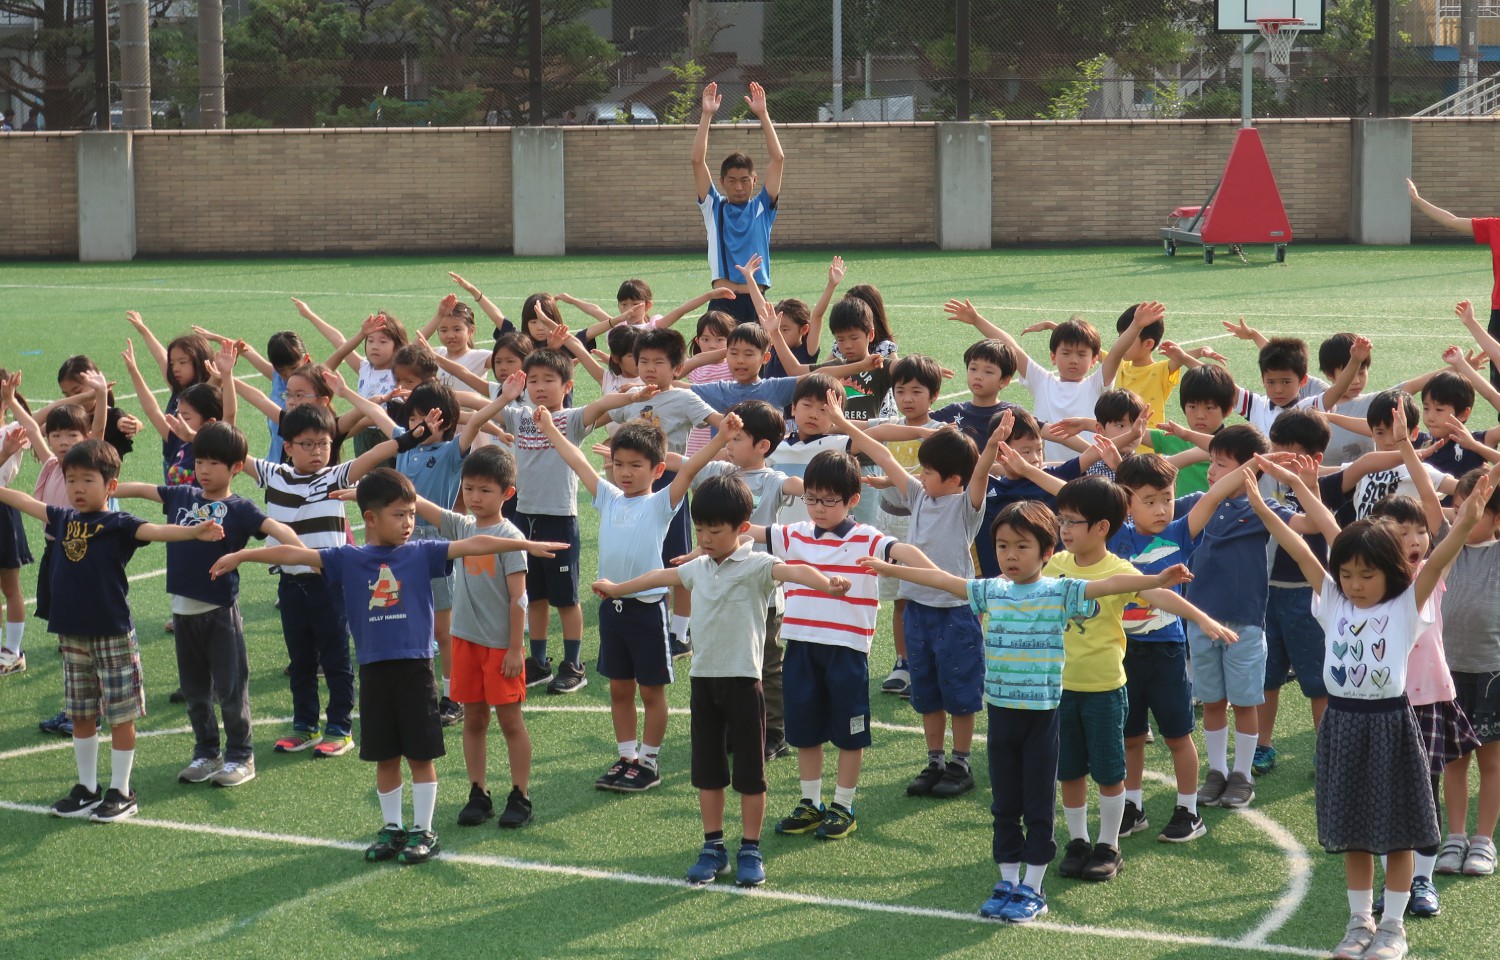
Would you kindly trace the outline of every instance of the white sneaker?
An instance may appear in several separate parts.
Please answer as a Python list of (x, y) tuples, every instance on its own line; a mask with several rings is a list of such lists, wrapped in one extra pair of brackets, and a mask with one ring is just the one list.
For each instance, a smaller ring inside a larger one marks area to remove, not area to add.
[(904, 696), (908, 695), (910, 690), (910, 672), (904, 667), (895, 667), (881, 685), (882, 693)]
[(1330, 956), (1337, 960), (1362, 960), (1376, 935), (1377, 929), (1372, 919), (1365, 917), (1352, 917), (1347, 925), (1345, 936)]
[(215, 786), (222, 787), (232, 787), (240, 785), (254, 779), (256, 774), (253, 758), (244, 763), (234, 762), (225, 763), (222, 768), (215, 773), (212, 779)]
[(217, 773), (224, 765), (220, 758), (211, 758), (201, 757), (192, 759), (189, 765), (181, 770), (178, 777), (180, 783), (201, 783), (207, 781)]
[(1377, 928), (1375, 935), (1369, 946), (1364, 952), (1362, 960), (1403, 960), (1407, 956), (1408, 946), (1404, 924), (1400, 917), (1384, 918)]
[(1449, 834), (1442, 843), (1435, 867), (1435, 873), (1441, 875), (1455, 875), (1463, 872), (1464, 863), (1468, 853), (1468, 838), (1463, 834)]
[(1476, 835), (1470, 838), (1468, 850), (1463, 866), (1463, 874), (1470, 876), (1488, 876), (1495, 873), (1497, 860), (1497, 852), (1494, 840), (1488, 837)]
[(14, 652), (8, 649), (0, 648), (0, 676), (8, 675), (23, 672), (28, 668), (24, 652)]

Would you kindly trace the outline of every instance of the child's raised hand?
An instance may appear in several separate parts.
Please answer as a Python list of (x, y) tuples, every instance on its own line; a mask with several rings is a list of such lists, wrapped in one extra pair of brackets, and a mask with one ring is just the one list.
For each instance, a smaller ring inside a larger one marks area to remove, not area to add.
[(987, 446), (996, 446), (1009, 439), (1014, 425), (1014, 413), (1012, 408), (1008, 407), (1002, 411), (999, 421), (987, 441)]
[(1024, 328), (1020, 331), (1020, 335), (1025, 335), (1038, 332), (1054, 330), (1058, 325), (1055, 321), (1047, 320), (1043, 320), (1032, 324)]
[[(728, 287), (714, 287), (709, 290), (708, 296), (710, 300), (726, 299), (731, 300), (736, 299), (736, 291)], [(639, 305), (644, 313), (644, 304), (638, 304)]]
[(178, 415), (169, 413), (164, 415), (165, 422), (173, 435), (186, 442), (190, 442), (194, 439), (195, 433)]
[(609, 443), (605, 442), (594, 443), (591, 448), (591, 452), (607, 461), (611, 455), (612, 449)]
[(132, 438), (138, 433), (142, 426), (141, 421), (132, 415), (126, 414), (119, 417), (116, 424), (122, 435), (128, 438)]
[(508, 404), (515, 401), (525, 389), (527, 382), (527, 376), (524, 370), (518, 370), (507, 376), (502, 387), (500, 395)]
[(618, 585), (610, 580), (601, 578), (595, 581), (591, 585), (591, 589), (594, 594), (602, 599), (613, 599), (620, 596)]
[(562, 350), (568, 339), (572, 335), (564, 323), (554, 323), (549, 320), (550, 328), (547, 335), (547, 347), (556, 350)]
[(18, 429), (12, 429), (5, 433), (3, 444), (0, 444), (0, 463), (7, 462), (18, 453), (30, 447), (30, 441), (24, 430)]
[(384, 313), (380, 313), (366, 317), (360, 328), (360, 335), (362, 339), (374, 332), (383, 329), (385, 326), (386, 319)]
[(230, 376), (240, 353), (238, 344), (234, 341), (226, 340), (222, 341), (221, 348), (215, 359), (215, 363), (221, 376)]
[(868, 372), (879, 370), (885, 365), (885, 358), (877, 353), (871, 353), (860, 361), (861, 367), (861, 371)]
[(756, 252), (745, 265), (737, 265), (736, 269), (746, 278), (746, 282), (753, 282), (754, 273), (762, 266), (763, 261), (760, 255)]
[(0, 379), (0, 412), (13, 406), (15, 396), (20, 386), (21, 374), (20, 370), (6, 377)]
[(1020, 453), (1003, 441), (998, 444), (996, 455), (996, 462), (1008, 473), (1013, 476), (1020, 476), (1023, 468), (1027, 463)]
[(1072, 417), (1052, 421), (1048, 423), (1044, 430), (1045, 437), (1054, 440), (1064, 440), (1075, 436), (1082, 432), (1099, 430), (1099, 425), (1095, 419), (1084, 417)]
[(1150, 301), (1137, 305), (1132, 324), (1137, 327), (1143, 329), (1153, 323), (1163, 320), (1166, 315), (1166, 307), (1159, 301)]
[(1247, 465), (1241, 469), (1240, 473), (1244, 482), (1245, 491), (1250, 504), (1258, 514), (1268, 509), (1259, 489), (1258, 478), (1253, 468)]
[(845, 416), (839, 394), (833, 390), (829, 390), (826, 394), (827, 414), (831, 425), (839, 432), (843, 432), (843, 428), (849, 427), (849, 422)]
[(974, 308), (969, 300), (951, 299), (944, 304), (943, 310), (946, 314), (956, 321), (972, 326), (976, 325), (981, 318), (979, 312)]
[(895, 484), (888, 476), (881, 474), (862, 474), (861, 479), (862, 485), (875, 489), (882, 490), (892, 488)]
[(128, 322), (138, 330), (144, 333), (147, 328), (140, 313), (133, 310), (128, 310), (125, 315)]
[(127, 346), (121, 355), (129, 370), (135, 372), (137, 369), (132, 339), (127, 338)]
[(1466, 299), (1458, 302), (1455, 308), (1455, 313), (1463, 324), (1467, 326), (1476, 322), (1472, 302)]
[(1410, 199), (1415, 200), (1420, 199), (1417, 187), (1410, 178), (1406, 178), (1405, 181)]
[(568, 551), (571, 545), (567, 543), (558, 542), (527, 541), (526, 551), (530, 556), (552, 559), (556, 553)]
[(764, 88), (757, 82), (752, 81), (749, 86), (749, 95), (744, 98), (748, 108), (757, 118), (764, 119), (767, 112), (767, 97)]
[(471, 296), (478, 297), (479, 293), (477, 287), (455, 272), (449, 271), (448, 276), (467, 293)]
[(1465, 361), (1469, 366), (1475, 370), (1482, 369), (1489, 361), (1488, 355), (1482, 350), (1475, 349), (1468, 351), (1465, 355)]
[(1237, 339), (1254, 341), (1256, 331), (1247, 325), (1242, 315), (1235, 324), (1228, 321), (1221, 322), (1222, 327)]
[(294, 297), (290, 298), (292, 302), (301, 316), (306, 319), (312, 319), (315, 315), (305, 302)]
[(1474, 487), (1459, 508), (1455, 520), (1455, 526), (1468, 530), (1473, 528), (1481, 518), (1489, 501), (1494, 482), (1493, 470), (1479, 478)]
[(1193, 575), (1185, 564), (1174, 564), (1157, 574), (1158, 586), (1169, 588), (1179, 584), (1193, 581)]
[(828, 278), (829, 284), (836, 287), (841, 283), (846, 274), (846, 269), (845, 262), (841, 256), (835, 255), (832, 259), (828, 272)]
[(704, 87), (701, 97), (701, 107), (704, 114), (712, 116), (718, 110), (722, 103), (722, 97), (718, 92), (717, 82), (711, 82)]
[(1392, 434), (1397, 443), (1410, 438), (1410, 426), (1407, 419), (1404, 402), (1398, 402), (1393, 405), (1392, 418)]
[(559, 432), (549, 409), (539, 405), (533, 409), (533, 419), (539, 431), (550, 438)]
[(635, 403), (649, 399), (657, 394), (660, 389), (656, 384), (646, 384), (629, 391), (630, 402)]
[[(113, 385), (107, 381), (103, 374), (96, 370), (82, 372), (81, 379), (96, 395), (106, 395)], [(15, 375), (16, 385), (18, 389), (20, 376), (19, 372)]]
[(450, 293), (441, 299), (438, 309), (439, 316), (447, 317), (452, 315), (452, 311), (457, 304), (457, 295)]
[(848, 579), (842, 576), (832, 576), (827, 578), (828, 582), (827, 588), (824, 592), (833, 596), (844, 596), (852, 587), (852, 582)]
[(898, 568), (898, 565), (873, 557), (862, 557), (857, 560), (857, 564), (869, 570), (875, 574), (889, 576)]
[(1112, 440), (1099, 433), (1093, 437), (1093, 446), (1098, 450), (1101, 460), (1112, 470), (1118, 470), (1122, 461), (1120, 451)]
[(717, 429), (718, 433), (725, 435), (726, 439), (732, 438), (742, 431), (744, 427), (743, 422), (739, 415), (733, 412), (729, 412), (724, 415)]
[(205, 542), (215, 542), (223, 539), (225, 535), (223, 527), (216, 521), (210, 521), (193, 526), (194, 539)]
[(337, 396), (344, 396), (349, 389), (343, 377), (336, 369), (320, 368), (320, 372), (323, 380), (330, 390)]
[(441, 409), (437, 407), (433, 407), (423, 416), (422, 422), (433, 436), (442, 432), (444, 428), (444, 419)]
[(1445, 438), (1462, 447), (1469, 448), (1475, 443), (1475, 438), (1465, 423), (1450, 412), (1439, 416), (1434, 425), (1444, 430)]
[(1186, 439), (1185, 435), (1189, 432), (1186, 427), (1169, 420), (1157, 424), (1155, 427), (1168, 435), (1181, 439)]
[(1362, 362), (1366, 360), (1370, 357), (1372, 349), (1372, 344), (1370, 340), (1363, 336), (1356, 336), (1350, 350), (1350, 356), (1352, 361)]

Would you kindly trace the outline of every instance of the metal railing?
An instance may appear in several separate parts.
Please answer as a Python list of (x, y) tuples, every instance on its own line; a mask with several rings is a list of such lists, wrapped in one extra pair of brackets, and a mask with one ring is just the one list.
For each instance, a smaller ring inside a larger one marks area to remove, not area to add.
[(1500, 112), (1500, 75), (1492, 75), (1411, 115), (1415, 117), (1487, 116)]

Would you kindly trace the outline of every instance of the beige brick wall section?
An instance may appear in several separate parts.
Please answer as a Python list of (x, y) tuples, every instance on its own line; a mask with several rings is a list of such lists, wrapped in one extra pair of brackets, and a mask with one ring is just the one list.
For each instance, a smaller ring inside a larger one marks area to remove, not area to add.
[[(1111, 121), (1043, 122), (1010, 121), (993, 123), (993, 240), (998, 244), (1041, 242), (1153, 242), (1174, 206), (1201, 203), (1219, 178), (1239, 124), (1235, 121)], [(1343, 239), (1348, 236), (1350, 148), (1350, 125), (1346, 119), (1299, 121), (1265, 121), (1257, 124), (1297, 240)]]
[[(935, 145), (931, 124), (848, 124), (835, 126), (786, 125), (776, 128), (788, 160), (782, 195), (785, 205), (776, 222), (773, 237), (776, 248), (929, 244), (933, 242)], [(691, 250), (704, 246), (705, 238), (689, 161), (694, 127), (567, 128), (564, 141), (567, 236), (569, 251), (613, 251), (628, 248)], [(709, 142), (709, 169), (716, 180), (721, 159), (734, 151), (747, 153), (763, 174), (766, 157), (764, 138), (758, 126), (714, 127)]]
[(0, 168), (5, 169), (5, 226), (0, 232), (0, 258), (77, 256), (78, 247), (78, 221), (75, 135), (66, 133), (48, 134), (15, 133), (0, 136)]
[(458, 128), (422, 130), (190, 131), (144, 133), (135, 139), (138, 245), (141, 254), (380, 252), (404, 253), (457, 250), (509, 250), (512, 240), (509, 128)]
[[(1500, 122), (1493, 118), (1413, 120), (1412, 177), (1425, 199), (1462, 217), (1483, 217), (1500, 216), (1500, 178), (1494, 176), (1495, 158), (1500, 155)], [(1432, 239), (1458, 239), (1458, 234), (1441, 227), (1414, 208), (1412, 218), (1412, 237), (1414, 242)]]

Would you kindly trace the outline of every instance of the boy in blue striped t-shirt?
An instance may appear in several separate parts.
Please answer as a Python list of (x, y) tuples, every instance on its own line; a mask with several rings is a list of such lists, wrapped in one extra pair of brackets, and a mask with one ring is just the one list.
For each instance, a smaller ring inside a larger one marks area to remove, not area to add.
[(1191, 578), (1180, 564), (1153, 576), (1122, 574), (1091, 581), (1041, 576), (1060, 539), (1057, 517), (1039, 501), (1021, 501), (1004, 506), (990, 529), (1002, 576), (995, 579), (964, 579), (940, 570), (901, 566), (873, 559), (859, 561), (877, 573), (939, 589), (967, 600), (976, 614), (986, 615), (984, 696), (988, 715), (988, 757), (994, 805), (993, 853), (1002, 878), (980, 909), (981, 917), (1019, 923), (1034, 921), (1048, 912), (1041, 881), (1057, 849), (1053, 839), (1059, 747), (1059, 705), (1064, 661), (1063, 634), (1069, 620), (1093, 617), (1100, 611), (1096, 598), (1171, 586)]

